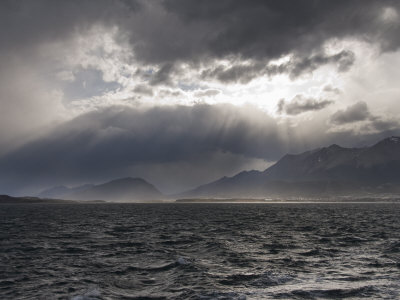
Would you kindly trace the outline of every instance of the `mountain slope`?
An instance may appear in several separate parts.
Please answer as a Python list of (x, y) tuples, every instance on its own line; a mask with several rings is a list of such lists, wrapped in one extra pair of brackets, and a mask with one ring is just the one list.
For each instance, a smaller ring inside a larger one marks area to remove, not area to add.
[(37, 196), (41, 198), (57, 198), (61, 199), (63, 198), (67, 195), (78, 192), (83, 191), (90, 188), (94, 186), (93, 184), (87, 184), (72, 188), (70, 188), (62, 185), (53, 187), (49, 189), (47, 189), (38, 194)]
[(69, 200), (51, 199), (43, 199), (36, 197), (15, 197), (7, 195), (0, 195), (0, 204), (24, 204), (45, 203), (61, 203), (66, 204), (71, 203), (75, 203), (77, 202)]
[(314, 150), (295, 155), (287, 154), (274, 165), (262, 172), (255, 171), (243, 172), (229, 178), (225, 177), (182, 194), (181, 197), (257, 197), (280, 196), (323, 196), (358, 193), (399, 193), (400, 173), (400, 137), (389, 137), (370, 147), (362, 148), (346, 148), (335, 145)]
[(121, 202), (129, 202), (142, 201), (159, 200), (163, 198), (163, 195), (151, 184), (140, 178), (132, 178), (128, 177), (114, 180), (103, 184), (97, 185), (82, 191), (72, 193), (68, 195), (68, 199), (85, 200), (103, 200)]
[(128, 177), (114, 180), (103, 184), (95, 185), (87, 185), (73, 189), (58, 187), (48, 190), (48, 193), (62, 191), (62, 195), (58, 194), (57, 196), (62, 199), (81, 200), (101, 200), (117, 202), (131, 202), (146, 201), (159, 200), (164, 198), (164, 195), (156, 188), (151, 184), (140, 178), (132, 178)]

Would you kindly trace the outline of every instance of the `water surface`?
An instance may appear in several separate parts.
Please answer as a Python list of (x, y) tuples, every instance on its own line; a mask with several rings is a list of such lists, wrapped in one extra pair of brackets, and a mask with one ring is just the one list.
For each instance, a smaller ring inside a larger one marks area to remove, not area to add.
[(1, 205), (0, 213), (0, 299), (262, 299), (394, 299), (400, 297), (400, 204), (353, 203), (311, 204), (62, 204)]

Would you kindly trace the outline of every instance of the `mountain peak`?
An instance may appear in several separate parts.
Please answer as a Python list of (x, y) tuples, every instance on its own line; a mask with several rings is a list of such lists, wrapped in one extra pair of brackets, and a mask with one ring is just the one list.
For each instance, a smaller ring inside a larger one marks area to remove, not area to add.
[(241, 172), (235, 176), (216, 181), (187, 193), (194, 197), (213, 197), (217, 196), (230, 197), (245, 197), (296, 196), (312, 196), (324, 197), (332, 195), (364, 195), (388, 193), (400, 193), (400, 150), (400, 137), (393, 136), (385, 139), (370, 147), (358, 148), (350, 148), (342, 147), (336, 144), (298, 154), (288, 154), (283, 157), (275, 164), (262, 172)]
[(125, 202), (137, 201), (158, 200), (164, 197), (158, 189), (144, 179), (140, 178), (125, 177), (113, 180), (102, 184), (96, 185), (91, 188), (73, 195), (73, 199), (86, 200), (101, 200)]
[(120, 178), (97, 185), (86, 185), (74, 188), (60, 187), (50, 189), (41, 193), (41, 196), (49, 198), (51, 197), (56, 198), (82, 200), (101, 200), (126, 202), (137, 201), (158, 200), (164, 197), (160, 191), (153, 185), (142, 178), (124, 177), (125, 178)]
[(392, 136), (388, 138), (387, 138), (389, 142), (394, 143), (400, 143), (400, 137)]
[(140, 178), (126, 177), (122, 177), (124, 178), (118, 178), (113, 180), (106, 183), (107, 184), (114, 183), (112, 184), (119, 183), (147, 183), (144, 179)]
[(384, 148), (390, 147), (388, 148), (395, 146), (400, 146), (400, 137), (396, 136), (392, 136), (384, 139), (375, 144), (373, 147), (386, 147)]
[(328, 149), (335, 150), (343, 149), (344, 148), (336, 144), (333, 144), (329, 146)]

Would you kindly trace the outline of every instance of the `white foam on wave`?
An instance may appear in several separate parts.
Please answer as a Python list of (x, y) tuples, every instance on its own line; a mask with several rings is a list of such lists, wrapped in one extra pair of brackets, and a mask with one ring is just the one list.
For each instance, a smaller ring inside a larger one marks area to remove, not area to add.
[(92, 287), (86, 291), (83, 295), (77, 295), (71, 298), (71, 300), (99, 300), (101, 296), (101, 294), (100, 290), (96, 287)]
[(177, 260), (177, 263), (181, 265), (188, 265), (192, 263), (193, 262), (189, 259), (183, 257), (179, 257)]
[(236, 300), (246, 300), (247, 298), (247, 296), (243, 294), (238, 294), (234, 292), (225, 292), (227, 293), (219, 292), (213, 292), (207, 295), (198, 295), (198, 299), (209, 300), (227, 299)]
[(272, 273), (267, 272), (265, 274), (271, 282), (273, 282), (279, 285), (282, 284), (286, 283), (294, 279), (290, 274), (286, 274)]

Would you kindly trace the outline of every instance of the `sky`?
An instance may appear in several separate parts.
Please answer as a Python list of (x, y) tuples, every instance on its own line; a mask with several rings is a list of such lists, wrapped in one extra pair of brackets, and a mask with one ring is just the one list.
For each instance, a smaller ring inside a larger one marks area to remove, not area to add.
[(15, 195), (32, 195), (55, 185), (75, 186), (87, 183), (99, 183), (121, 177), (142, 177), (167, 194), (177, 193), (244, 170), (263, 170), (288, 153), (297, 153), (335, 143), (347, 147), (360, 147), (370, 145), (387, 136), (400, 135), (400, 84), (400, 1), (340, 0), (334, 1), (312, 0), (287, 1), (225, 0), (170, 0), (158, 1), (126, 0), (38, 1), (3, 0), (0, 7), (0, 192)]

